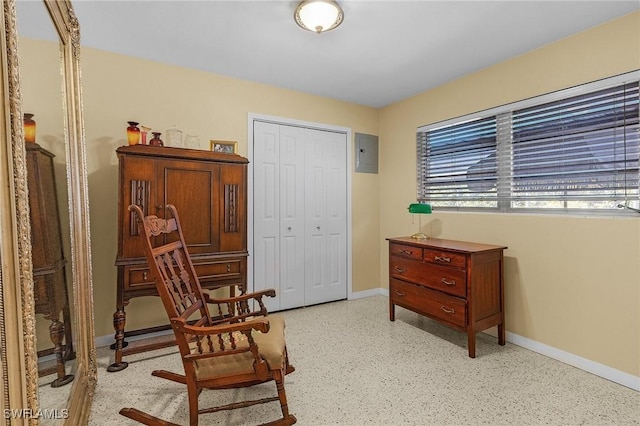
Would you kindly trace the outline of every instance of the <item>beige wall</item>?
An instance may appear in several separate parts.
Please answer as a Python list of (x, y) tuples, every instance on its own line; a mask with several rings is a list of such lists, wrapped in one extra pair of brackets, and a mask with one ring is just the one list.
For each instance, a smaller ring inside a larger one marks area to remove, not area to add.
[[(507, 245), (505, 274), (506, 282), (505, 297), (507, 330), (516, 334), (636, 376), (640, 376), (640, 218), (602, 218), (573, 216), (453, 213), (435, 211), (423, 228), (438, 237)], [(635, 13), (472, 74), (382, 109), (380, 113), (380, 199), (381, 244), (383, 252), (387, 248), (383, 238), (412, 234), (418, 225), (413, 225), (405, 207), (416, 198), (415, 137), (417, 127), (640, 68), (640, 13)], [(387, 278), (388, 264), (382, 261), (381, 276)], [(386, 278), (382, 286), (389, 286)]]
[[(116, 254), (117, 204), (118, 179), (115, 149), (125, 143), (127, 121), (136, 121), (163, 132), (174, 124), (185, 133), (200, 135), (201, 148), (208, 149), (210, 139), (239, 140), (239, 154), (247, 155), (248, 112), (351, 128), (354, 133), (378, 134), (378, 113), (375, 109), (184, 68), (84, 48), (82, 52), (82, 77), (90, 191), (91, 225), (96, 336), (113, 334), (112, 318), (116, 297), (116, 270), (114, 263)], [(353, 173), (352, 177), (353, 241), (353, 291), (380, 287), (379, 225), (377, 212), (379, 207), (379, 175)], [(133, 299), (127, 310), (127, 330), (166, 323), (166, 315), (157, 298)]]

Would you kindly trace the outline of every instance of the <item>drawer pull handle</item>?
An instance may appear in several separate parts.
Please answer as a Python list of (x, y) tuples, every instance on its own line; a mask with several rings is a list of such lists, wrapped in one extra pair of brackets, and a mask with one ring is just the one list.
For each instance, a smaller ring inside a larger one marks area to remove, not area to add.
[(442, 305), (441, 308), (442, 311), (449, 314), (455, 314), (455, 309), (446, 307), (447, 306)]
[(227, 272), (231, 272), (231, 269), (230, 264), (228, 264), (226, 265), (227, 271)]
[(404, 297), (406, 294), (407, 293), (401, 292), (396, 290), (395, 293), (398, 296)]
[(148, 274), (146, 270), (144, 273), (143, 271), (143, 280), (146, 281), (147, 281), (148, 277)]
[(407, 271), (405, 268), (403, 268), (395, 267), (395, 271), (399, 273), (403, 273)]
[(450, 257), (442, 256), (435, 256), (435, 261), (447, 263), (449, 263), (451, 262), (451, 258)]
[(411, 250), (407, 250), (401, 249), (400, 252), (402, 254), (408, 255), (412, 255), (413, 252)]
[(455, 280), (449, 281), (446, 280), (446, 278), (442, 278), (441, 281), (444, 284), (448, 286), (454, 286), (456, 285), (456, 281)]

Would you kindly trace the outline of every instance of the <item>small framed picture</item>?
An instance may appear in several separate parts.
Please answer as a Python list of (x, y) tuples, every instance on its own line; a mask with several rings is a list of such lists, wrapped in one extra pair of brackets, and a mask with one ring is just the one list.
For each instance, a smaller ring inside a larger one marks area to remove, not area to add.
[(237, 153), (237, 141), (228, 141), (214, 140), (210, 140), (210, 150), (216, 152), (226, 153), (233, 154)]

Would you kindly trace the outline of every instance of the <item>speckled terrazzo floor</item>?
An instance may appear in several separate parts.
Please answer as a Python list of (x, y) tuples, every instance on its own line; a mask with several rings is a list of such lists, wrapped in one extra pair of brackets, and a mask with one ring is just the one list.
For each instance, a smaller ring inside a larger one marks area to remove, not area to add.
[[(640, 393), (509, 343), (502, 348), (491, 335), (478, 334), (477, 359), (467, 358), (466, 335), (449, 329), (409, 311), (398, 308), (395, 322), (389, 322), (387, 297), (377, 296), (358, 300), (337, 302), (284, 312), (289, 353), (297, 371), (285, 378), (290, 410), (300, 425), (477, 425), (621, 425), (640, 424)], [(161, 368), (183, 372), (175, 347), (128, 357), (129, 367), (122, 372), (108, 373), (105, 369), (113, 359), (113, 352), (107, 348), (98, 348), (99, 380), (89, 424), (95, 426), (137, 424), (117, 414), (120, 408), (132, 406), (175, 423), (188, 424), (186, 389), (182, 386), (150, 375), (153, 369)], [(200, 425), (254, 425), (278, 418), (279, 408), (277, 402), (238, 410), (200, 416)], [(201, 406), (228, 403), (228, 399), (270, 396), (275, 393), (275, 385), (269, 384), (248, 389), (228, 391), (225, 395), (215, 391), (204, 391), (200, 396)]]

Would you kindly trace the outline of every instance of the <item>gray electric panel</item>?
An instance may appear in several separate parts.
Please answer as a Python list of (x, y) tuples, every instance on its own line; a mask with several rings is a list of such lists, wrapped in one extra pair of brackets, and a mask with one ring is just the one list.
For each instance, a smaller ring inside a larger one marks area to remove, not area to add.
[(356, 133), (355, 136), (356, 162), (356, 172), (369, 173), (378, 173), (378, 136)]

